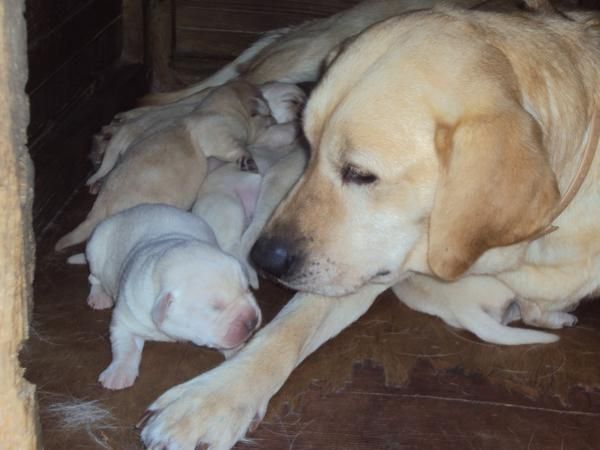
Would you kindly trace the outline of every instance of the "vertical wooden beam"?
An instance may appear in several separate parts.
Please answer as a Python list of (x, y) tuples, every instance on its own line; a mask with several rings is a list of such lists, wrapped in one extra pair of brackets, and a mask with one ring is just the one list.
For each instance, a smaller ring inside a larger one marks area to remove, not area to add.
[(26, 146), (26, 129), (29, 118), (29, 108), (25, 90), (25, 83), (27, 79), (26, 30), (23, 14), (25, 0), (1, 0), (0, 6), (0, 217), (0, 448), (27, 450), (39, 448), (37, 411), (35, 399), (35, 387), (24, 380), (18, 356), (23, 340), (27, 338), (29, 314), (31, 309), (31, 293), (34, 259), (31, 213), (33, 178), (33, 170)]
[(122, 7), (122, 16), (123, 48), (121, 57), (125, 62), (132, 63), (144, 63), (144, 0), (123, 0)]
[(174, 21), (175, 16), (174, 11), (175, 5), (172, 0), (148, 0), (148, 2), (145, 14), (146, 18), (145, 24), (146, 32), (145, 36), (146, 40), (146, 63), (150, 65), (151, 69), (151, 91), (159, 91), (173, 90), (184, 85), (171, 67), (174, 44), (174, 34), (175, 30)]

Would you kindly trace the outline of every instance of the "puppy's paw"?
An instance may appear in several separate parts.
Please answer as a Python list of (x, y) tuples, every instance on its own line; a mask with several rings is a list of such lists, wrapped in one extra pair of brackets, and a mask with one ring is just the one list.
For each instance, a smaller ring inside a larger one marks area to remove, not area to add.
[(255, 269), (249, 264), (247, 264), (246, 268), (247, 272), (248, 280), (251, 287), (256, 290), (259, 288), (259, 280), (258, 275)]
[(258, 173), (258, 168), (256, 163), (252, 157), (248, 155), (243, 155), (236, 160), (236, 163), (240, 170), (245, 172), (249, 172)]
[(565, 312), (547, 312), (542, 318), (540, 325), (548, 328), (555, 329), (559, 329), (565, 327), (570, 327), (576, 325), (578, 320), (576, 316)]
[(110, 296), (103, 292), (93, 292), (95, 293), (90, 293), (87, 299), (87, 302), (90, 307), (96, 310), (99, 310), (111, 308), (113, 305), (113, 300)]
[(98, 180), (100, 181), (95, 181), (95, 182), (89, 185), (89, 193), (93, 195), (97, 195), (99, 192), (102, 186), (102, 181)]
[(138, 370), (130, 365), (117, 363), (113, 361), (99, 376), (98, 380), (106, 389), (117, 390), (123, 389), (132, 386), (138, 374)]
[(263, 400), (251, 389), (236, 389), (231, 387), (241, 384), (233, 375), (234, 370), (221, 366), (186, 383), (172, 388), (153, 403), (138, 425), (144, 427), (141, 434), (142, 439), (148, 448), (159, 448), (167, 450), (202, 448), (213, 450), (227, 450), (233, 447), (245, 434), (248, 429), (254, 429), (264, 416), (268, 400)]

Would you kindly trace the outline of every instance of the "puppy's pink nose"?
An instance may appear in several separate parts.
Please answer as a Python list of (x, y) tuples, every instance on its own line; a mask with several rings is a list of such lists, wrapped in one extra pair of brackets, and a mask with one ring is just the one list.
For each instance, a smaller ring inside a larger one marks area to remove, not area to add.
[(224, 339), (225, 346), (230, 347), (237, 346), (249, 338), (252, 333), (260, 324), (260, 313), (253, 308), (248, 308), (237, 316), (235, 320), (230, 325)]

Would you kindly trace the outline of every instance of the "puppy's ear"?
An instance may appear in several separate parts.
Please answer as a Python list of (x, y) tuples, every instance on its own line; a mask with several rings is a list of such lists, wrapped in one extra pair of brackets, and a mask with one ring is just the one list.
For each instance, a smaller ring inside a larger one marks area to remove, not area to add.
[(154, 304), (151, 314), (152, 319), (158, 328), (163, 324), (168, 312), (168, 310), (174, 299), (172, 293), (168, 292), (167, 293), (161, 294)]
[(267, 116), (271, 115), (271, 111), (269, 106), (266, 100), (261, 96), (253, 97), (251, 101), (250, 114), (252, 117), (257, 116)]
[(517, 104), (507, 110), (489, 115), (464, 118), (455, 126), (437, 125), (435, 140), (441, 171), (429, 226), (428, 263), (433, 272), (442, 279), (453, 280), (462, 275), (487, 249), (513, 244), (523, 240), (547, 226), (559, 201), (559, 193), (556, 181), (542, 146), (542, 133), (534, 119)]

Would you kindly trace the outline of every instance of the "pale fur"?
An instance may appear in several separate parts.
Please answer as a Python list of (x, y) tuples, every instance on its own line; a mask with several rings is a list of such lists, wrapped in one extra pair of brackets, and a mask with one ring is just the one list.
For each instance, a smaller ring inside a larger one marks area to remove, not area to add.
[[(456, 326), (469, 327), (483, 338), (506, 343), (549, 342), (554, 336), (526, 329), (514, 334), (501, 323), (516, 318), (514, 301), (526, 323), (529, 304), (537, 307), (536, 325), (560, 326), (572, 320), (562, 312), (596, 289), (600, 279), (599, 208), (600, 158), (596, 157), (584, 185), (568, 208), (554, 222), (560, 229), (535, 241), (487, 249), (449, 285), (433, 277), (428, 249), (428, 219), (434, 204), (437, 184), (452, 162), (434, 149), (439, 143), (452, 143), (451, 135), (435, 138), (437, 124), (454, 126), (466, 114), (495, 114), (504, 106), (522, 115), (521, 104), (543, 133), (526, 138), (545, 154), (562, 193), (576, 170), (590, 117), (600, 107), (598, 36), (593, 28), (546, 13), (527, 18), (444, 10), (434, 13), (420, 13), (373, 27), (348, 46), (335, 60), (306, 107), (304, 123), (314, 153), (304, 176), (276, 211), (265, 232), (273, 232), (279, 223), (295, 224), (316, 243), (306, 248), (308, 260), (324, 264), (285, 283), (314, 293), (299, 293), (241, 352), (217, 368), (166, 392), (152, 404), (141, 436), (147, 446), (174, 450), (206, 444), (213, 450), (230, 449), (265, 412), (269, 400), (303, 359), (365, 312), (379, 293), (391, 285), (420, 309), (438, 315)], [(379, 186), (364, 186), (342, 183), (339, 166), (349, 162), (379, 176)], [(478, 310), (499, 326), (483, 332), (469, 321)], [(470, 172), (462, 172), (463, 179), (484, 183), (474, 163)], [(503, 56), (509, 61), (485, 62), (486, 49)], [(551, 216), (546, 210), (532, 228), (544, 227)], [(557, 201), (550, 185), (542, 206)], [(469, 199), (463, 199), (454, 205), (468, 211)], [(499, 70), (497, 79), (484, 71), (489, 67)], [(544, 164), (544, 158), (537, 157), (531, 167)], [(335, 298), (320, 297), (317, 293), (342, 295)], [(480, 299), (482, 289), (488, 291), (485, 302)], [(449, 307), (442, 300), (459, 304)], [(550, 176), (545, 168), (540, 177)], [(427, 296), (435, 291), (436, 301)]]
[[(309, 21), (298, 26), (277, 30), (264, 36), (240, 55), (237, 59), (209, 78), (179, 91), (159, 94), (152, 94), (143, 99), (142, 103), (148, 105), (166, 105), (193, 95), (211, 86), (217, 85), (239, 76), (255, 84), (260, 84), (275, 81), (293, 83), (317, 81), (321, 74), (323, 64), (330, 52), (346, 40), (371, 25), (387, 18), (413, 10), (431, 8), (436, 2), (432, 0), (377, 0), (362, 2), (354, 7), (327, 18)], [(483, 3), (479, 0), (459, 0), (454, 3), (468, 7)]]
[(110, 215), (142, 203), (164, 203), (188, 210), (192, 205), (207, 171), (207, 158), (212, 157), (224, 161), (233, 161), (250, 157), (245, 147), (252, 143), (272, 122), (268, 106), (261, 97), (257, 88), (245, 82), (233, 81), (214, 90), (189, 114), (172, 120), (164, 127), (139, 142), (125, 154), (122, 162), (110, 172), (87, 218), (75, 229), (60, 239), (54, 247), (58, 250), (82, 242), (88, 238), (96, 224)]
[[(110, 125), (105, 126), (99, 134), (94, 137), (94, 147), (92, 153), (95, 158), (101, 158), (101, 163), (97, 170), (87, 181), (91, 193), (97, 193), (101, 181), (117, 164), (124, 155), (138, 143), (164, 129), (172, 126), (174, 121), (184, 118), (194, 112), (215, 87), (203, 90), (173, 103), (158, 107), (147, 106), (138, 108), (118, 114)], [(276, 122), (282, 124), (298, 119), (299, 113), (306, 100), (304, 92), (294, 84), (278, 82), (269, 82), (257, 87), (267, 104), (257, 101), (257, 107), (263, 107), (259, 112), (264, 115), (270, 114)]]
[[(241, 171), (237, 164), (230, 163), (216, 169), (207, 176), (201, 187), (191, 212), (204, 219), (214, 231), (220, 247), (240, 260), (245, 266), (252, 287), (256, 289), (259, 285), (257, 273), (248, 261), (248, 252), (255, 239), (272, 211), (299, 177), (305, 164), (296, 158), (291, 161), (291, 171), (288, 164), (278, 164), (281, 159), (293, 152), (304, 154), (303, 150), (296, 142), (297, 131), (295, 123), (291, 123), (277, 124), (270, 127), (248, 149), (258, 169), (257, 173)], [(289, 117), (297, 108), (292, 104), (287, 109), (279, 108), (283, 117)], [(286, 183), (278, 182), (282, 177)]]
[(248, 287), (248, 281), (238, 261), (220, 249), (211, 229), (205, 221), (191, 214), (166, 205), (140, 205), (110, 217), (99, 224), (86, 247), (86, 258), (89, 264), (91, 289), (87, 302), (93, 309), (106, 309), (115, 305), (110, 328), (113, 359), (108, 368), (100, 374), (99, 380), (107, 389), (122, 389), (132, 385), (138, 373), (144, 341), (190, 341), (196, 344), (225, 349), (238, 347), (260, 323), (260, 311)]

